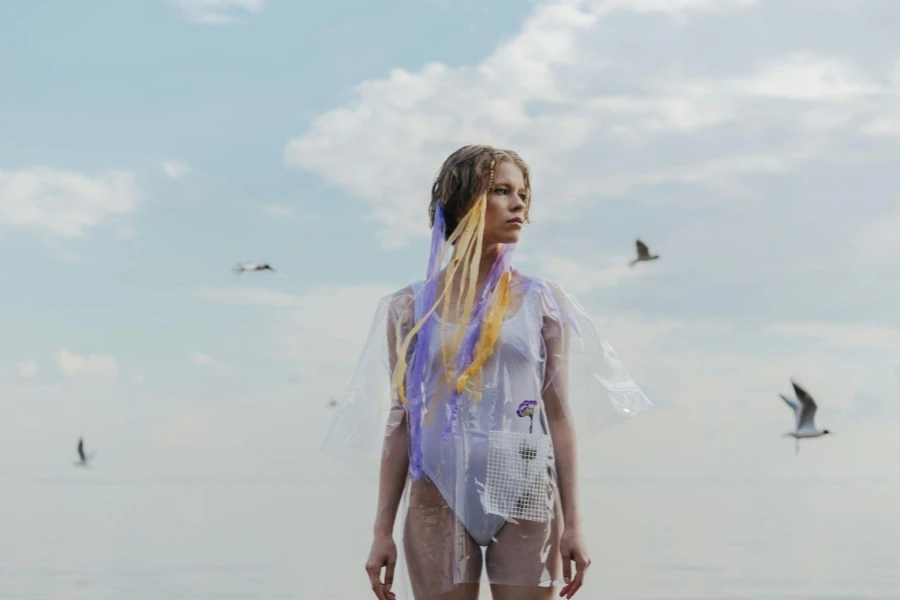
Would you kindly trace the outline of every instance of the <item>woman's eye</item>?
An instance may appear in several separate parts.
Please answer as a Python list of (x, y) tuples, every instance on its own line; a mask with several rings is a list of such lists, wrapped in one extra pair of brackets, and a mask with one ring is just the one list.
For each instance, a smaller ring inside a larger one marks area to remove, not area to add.
[(495, 195), (496, 194), (506, 193), (506, 189), (504, 188), (496, 188), (494, 191)]

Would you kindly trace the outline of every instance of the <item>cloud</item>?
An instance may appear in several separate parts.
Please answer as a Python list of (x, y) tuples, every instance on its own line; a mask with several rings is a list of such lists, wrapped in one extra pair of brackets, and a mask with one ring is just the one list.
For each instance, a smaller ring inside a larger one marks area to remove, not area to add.
[[(818, 160), (845, 157), (835, 133), (849, 127), (856, 134), (859, 119), (873, 119), (891, 109), (900, 88), (898, 77), (881, 77), (820, 43), (805, 51), (785, 50), (786, 44), (773, 44), (774, 51), (747, 42), (755, 22), (754, 11), (772, 10), (773, 4), (753, 1), (650, 0), (642, 1), (549, 2), (537, 5), (518, 33), (476, 65), (453, 67), (433, 62), (414, 72), (396, 68), (387, 77), (358, 83), (353, 101), (319, 115), (306, 132), (287, 141), (283, 154), (287, 164), (317, 172), (328, 182), (350, 190), (369, 206), (382, 247), (392, 250), (428, 233), (421, 215), (433, 175), (449, 152), (468, 142), (516, 148), (532, 166), (536, 196), (535, 215), (547, 220), (575, 220), (600, 197), (667, 185), (702, 187), (730, 196), (751, 193), (746, 180), (757, 175), (784, 176)], [(716, 40), (716, 52), (695, 53), (697, 35)], [(553, 193), (552, 206), (539, 201), (546, 193)], [(657, 22), (659, 16), (676, 18), (669, 24)], [(720, 37), (721, 30), (733, 31), (732, 37)]]
[(260, 306), (283, 307), (294, 306), (298, 304), (298, 299), (292, 295), (261, 287), (248, 287), (238, 288), (200, 288), (193, 293), (195, 297), (214, 303), (238, 306)]
[(210, 25), (222, 25), (240, 22), (247, 16), (260, 13), (266, 6), (268, 0), (171, 0), (171, 4), (178, 8), (186, 19), (199, 24)]
[(18, 364), (17, 367), (17, 371), (20, 377), (27, 379), (34, 379), (37, 375), (39, 371), (39, 365), (35, 360), (31, 359)]
[(638, 270), (629, 266), (631, 258), (624, 255), (616, 255), (604, 257), (597, 257), (592, 263), (547, 253), (541, 253), (531, 256), (524, 257), (523, 263), (533, 266), (535, 273), (558, 282), (565, 282), (565, 287), (572, 293), (577, 295), (586, 294), (599, 287), (615, 287), (625, 280), (639, 275)]
[(751, 77), (735, 79), (729, 83), (735, 93), (742, 95), (809, 101), (846, 101), (853, 100), (865, 95), (883, 93), (884, 87), (871, 81), (849, 61), (837, 58), (799, 53), (779, 57), (766, 63), (761, 71)]
[(36, 167), (17, 171), (0, 171), (0, 236), (6, 231), (19, 231), (47, 238), (80, 238), (86, 236), (89, 231), (115, 221), (135, 211), (144, 195), (130, 172), (115, 172), (92, 177), (69, 171), (56, 170), (46, 167)]
[(759, 2), (759, 0), (601, 0), (592, 4), (600, 15), (617, 11), (631, 11), (639, 13), (661, 13), (671, 15), (678, 15), (691, 10), (732, 10), (751, 7)]
[(160, 163), (160, 166), (166, 176), (172, 179), (178, 179), (183, 177), (191, 171), (191, 167), (186, 164), (169, 160), (165, 160)]
[(61, 348), (56, 354), (56, 362), (60, 373), (68, 377), (73, 377), (86, 374), (107, 380), (115, 380), (118, 374), (118, 367), (116, 359), (112, 356), (107, 354), (90, 354), (82, 356)]
[(195, 364), (208, 368), (220, 376), (227, 376), (233, 373), (232, 367), (215, 359), (211, 355), (201, 352), (195, 352), (190, 354), (189, 359)]

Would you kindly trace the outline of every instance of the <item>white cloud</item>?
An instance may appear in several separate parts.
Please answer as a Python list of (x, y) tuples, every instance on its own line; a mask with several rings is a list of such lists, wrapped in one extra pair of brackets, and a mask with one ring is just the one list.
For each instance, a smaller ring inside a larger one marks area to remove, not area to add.
[(523, 257), (525, 263), (534, 266), (534, 274), (560, 282), (565, 282), (565, 287), (575, 295), (586, 294), (599, 287), (614, 287), (618, 285), (624, 280), (639, 275), (638, 270), (629, 266), (631, 258), (623, 255), (603, 257), (597, 257), (594, 262), (590, 263), (547, 253), (542, 253), (532, 256)]
[[(386, 226), (380, 236), (384, 247), (400, 246), (411, 236), (423, 234), (422, 191), (430, 188), (431, 178), (443, 157), (455, 147), (478, 139), (506, 147), (511, 135), (534, 125), (523, 109), (527, 101), (558, 101), (564, 99), (554, 84), (551, 66), (571, 65), (577, 57), (573, 44), (577, 30), (589, 28), (595, 17), (573, 5), (540, 6), (519, 35), (478, 66), (452, 69), (440, 64), (429, 64), (418, 74), (394, 68), (388, 79), (364, 82), (357, 87), (358, 103), (322, 114), (305, 136), (288, 141), (284, 158), (289, 164), (320, 171), (325, 177), (359, 193), (372, 207), (374, 218)], [(567, 125), (556, 120), (553, 124), (568, 146), (568, 138), (578, 138), (589, 133), (578, 118)], [(544, 140), (544, 147), (552, 153), (554, 141)]]
[(17, 371), (20, 377), (27, 379), (34, 379), (37, 375), (39, 371), (39, 365), (35, 360), (31, 359), (18, 364), (17, 367)]
[(83, 237), (90, 231), (135, 211), (143, 196), (131, 172), (115, 172), (93, 177), (73, 172), (56, 170), (44, 166), (16, 171), (0, 171), (0, 235), (6, 230), (17, 230), (44, 237), (75, 238)]
[(284, 307), (297, 305), (298, 301), (294, 296), (267, 288), (259, 287), (246, 287), (238, 288), (200, 288), (193, 293), (195, 297), (214, 303), (239, 306), (261, 306)]
[(189, 358), (193, 363), (210, 369), (217, 374), (221, 376), (227, 376), (233, 373), (232, 367), (224, 363), (217, 360), (207, 353), (199, 352), (195, 352), (190, 354)]
[(56, 354), (56, 360), (58, 368), (61, 374), (70, 377), (86, 374), (92, 375), (102, 379), (112, 380), (118, 376), (118, 367), (116, 359), (112, 356), (107, 354), (98, 354), (78, 355), (62, 347)]
[(266, 205), (261, 209), (264, 214), (274, 217), (287, 217), (292, 215), (293, 211), (291, 207), (282, 205)]
[(734, 79), (730, 84), (736, 93), (775, 98), (810, 101), (849, 101), (867, 94), (875, 94), (884, 91), (883, 87), (874, 84), (850, 62), (839, 58), (818, 56), (806, 54), (791, 54), (769, 61), (760, 72), (750, 77)]
[(642, 13), (663, 13), (672, 15), (691, 10), (732, 10), (750, 7), (757, 4), (759, 0), (599, 0), (593, 4), (600, 14), (617, 11), (632, 11)]
[[(455, 67), (431, 63), (414, 72), (394, 68), (386, 78), (360, 82), (354, 101), (321, 114), (304, 134), (287, 140), (283, 156), (289, 165), (314, 170), (330, 182), (351, 190), (372, 209), (370, 215), (381, 226), (376, 232), (384, 249), (394, 249), (428, 233), (422, 214), (433, 175), (449, 152), (468, 142), (516, 148), (533, 168), (536, 204), (533, 210), (546, 220), (574, 218), (601, 194), (622, 194), (646, 185), (675, 184), (708, 187), (731, 196), (744, 192), (742, 180), (758, 174), (782, 176), (824, 156), (843, 156), (833, 132), (860, 116), (873, 116), (887, 109), (900, 88), (896, 80), (877, 79), (849, 59), (818, 49), (802, 52), (748, 48), (744, 37), (718, 38), (716, 51), (682, 57), (692, 30), (669, 24), (671, 34), (632, 52), (629, 38), (616, 20), (618, 13), (671, 16), (688, 23), (700, 12), (724, 19), (729, 11), (745, 11), (762, 5), (753, 1), (673, 0), (554, 2), (537, 5), (519, 32), (476, 65)], [(744, 59), (724, 73), (720, 65), (729, 52)], [(759, 136), (760, 130), (778, 131), (770, 136)], [(540, 200), (552, 193), (552, 206)]]
[(260, 13), (266, 6), (267, 0), (171, 0), (171, 4), (178, 8), (186, 19), (193, 22), (206, 25), (221, 25), (235, 23), (240, 21), (247, 16)]
[(190, 173), (191, 167), (186, 164), (169, 160), (165, 160), (160, 163), (160, 166), (166, 176), (172, 179), (179, 179)]
[[(763, 175), (784, 175), (803, 164), (814, 160), (821, 155), (821, 148), (799, 145), (779, 148), (766, 153), (704, 158), (688, 164), (650, 167), (622, 173), (599, 171), (574, 174), (566, 186), (572, 197), (590, 199), (600, 193), (609, 197), (624, 195), (644, 188), (669, 184), (684, 184), (708, 188), (729, 197), (749, 194), (746, 182)], [(723, 201), (721, 196), (712, 197), (706, 202), (703, 195), (698, 194), (687, 199), (683, 196), (657, 196), (644, 202), (655, 204), (676, 204), (681, 205), (706, 204), (721, 205)], [(546, 217), (559, 210), (559, 205), (537, 202), (533, 213)]]

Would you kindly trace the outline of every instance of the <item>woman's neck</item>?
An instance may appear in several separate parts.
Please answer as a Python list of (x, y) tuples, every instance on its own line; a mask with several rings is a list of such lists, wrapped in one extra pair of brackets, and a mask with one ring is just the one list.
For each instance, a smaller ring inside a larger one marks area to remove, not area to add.
[[(502, 244), (491, 244), (493, 245), (483, 247), (480, 259), (477, 264), (478, 272), (476, 283), (476, 287), (479, 293), (481, 291), (499, 255), (502, 248)], [(440, 277), (441, 280), (440, 289), (443, 289), (446, 273), (446, 268), (442, 270)], [(460, 283), (460, 273), (459, 270), (454, 278), (455, 283), (454, 287), (458, 287)]]
[(501, 244), (494, 244), (492, 245), (483, 247), (478, 269), (477, 284), (479, 288), (484, 284), (500, 253), (501, 249)]

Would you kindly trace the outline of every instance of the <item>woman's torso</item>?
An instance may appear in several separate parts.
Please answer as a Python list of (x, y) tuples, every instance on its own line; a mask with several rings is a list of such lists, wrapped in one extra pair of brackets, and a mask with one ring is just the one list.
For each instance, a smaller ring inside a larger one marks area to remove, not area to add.
[[(481, 391), (480, 399), (467, 390), (462, 393), (452, 433), (445, 435), (450, 394), (442, 371), (441, 334), (441, 320), (437, 313), (431, 315), (427, 326), (432, 328), (427, 360), (428, 370), (425, 381), (426, 397), (421, 439), (425, 473), (445, 492), (455, 488), (461, 474), (472, 486), (485, 479), (489, 433), (496, 430), (527, 433), (532, 426), (534, 434), (546, 433), (542, 412), (541, 391), (544, 377), (545, 351), (541, 334), (543, 319), (538, 286), (524, 285), (521, 294), (505, 317), (493, 352), (485, 363), (480, 377), (473, 382)], [(535, 400), (539, 403), (532, 418), (519, 416), (516, 411), (524, 400)], [(458, 331), (457, 324), (448, 323), (445, 329), (445, 341), (449, 342)], [(416, 306), (417, 321), (423, 314), (422, 306)], [(421, 284), (414, 284), (413, 291), (418, 292)]]

